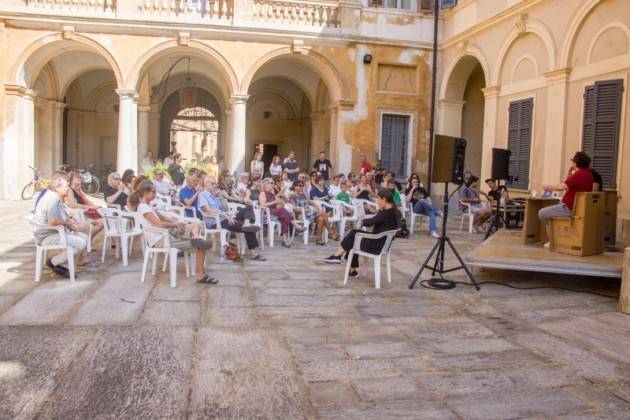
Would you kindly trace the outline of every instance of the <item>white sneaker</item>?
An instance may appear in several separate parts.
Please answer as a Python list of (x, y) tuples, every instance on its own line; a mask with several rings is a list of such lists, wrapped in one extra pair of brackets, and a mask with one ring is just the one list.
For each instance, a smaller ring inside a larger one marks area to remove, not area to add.
[(429, 236), (432, 238), (440, 238), (440, 236), (436, 231), (432, 231)]

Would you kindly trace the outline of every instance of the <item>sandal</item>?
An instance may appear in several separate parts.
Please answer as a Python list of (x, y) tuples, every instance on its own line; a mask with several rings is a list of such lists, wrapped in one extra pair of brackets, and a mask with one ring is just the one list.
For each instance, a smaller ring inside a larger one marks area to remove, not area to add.
[(197, 283), (202, 284), (210, 285), (214, 285), (218, 283), (218, 280), (208, 276), (209, 275), (204, 275), (201, 279), (197, 280)]
[(252, 261), (266, 261), (266, 259), (261, 255), (259, 254), (254, 257), (248, 258)]

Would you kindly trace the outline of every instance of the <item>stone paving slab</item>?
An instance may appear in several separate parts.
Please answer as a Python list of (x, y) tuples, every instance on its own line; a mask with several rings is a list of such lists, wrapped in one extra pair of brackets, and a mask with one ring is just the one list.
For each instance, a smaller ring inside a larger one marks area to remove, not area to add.
[(61, 378), (62, 372), (74, 363), (78, 354), (82, 351), (91, 339), (94, 333), (91, 329), (48, 327), (0, 327), (0, 418), (34, 418), (44, 403), (63, 379)]
[(102, 329), (75, 362), (63, 381), (57, 386), (37, 417), (45, 419), (96, 418), (106, 414), (111, 418), (126, 419), (149, 418), (182, 418), (186, 412), (191, 361), (193, 331), (189, 328), (142, 327), (138, 328), (117, 327)]

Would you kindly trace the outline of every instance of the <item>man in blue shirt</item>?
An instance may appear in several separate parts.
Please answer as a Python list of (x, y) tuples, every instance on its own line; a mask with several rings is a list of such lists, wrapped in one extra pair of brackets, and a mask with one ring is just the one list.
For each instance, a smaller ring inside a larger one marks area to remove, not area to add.
[(478, 190), (478, 183), (479, 179), (475, 176), (471, 175), (468, 180), (461, 189), (459, 195), (462, 211), (466, 211), (466, 207), (469, 207), (471, 215), (474, 215), (473, 226), (478, 233), (483, 233), (485, 230), (483, 224), (492, 214), (492, 210), (487, 208), (481, 201)]
[[(203, 190), (199, 184), (199, 178), (194, 174), (189, 174), (185, 180), (185, 186), (180, 190), (179, 194), (179, 198), (180, 202), (184, 205), (188, 207), (197, 207), (198, 196)], [(193, 210), (185, 209), (185, 217), (197, 217), (203, 219), (201, 212), (197, 211), (193, 215)]]
[(253, 224), (255, 221), (255, 216), (252, 205), (241, 208), (235, 215), (224, 213), (228, 210), (227, 201), (220, 198), (220, 192), (215, 178), (209, 175), (205, 179), (205, 190), (198, 195), (197, 207), (203, 215), (207, 228), (216, 228), (216, 216), (218, 216), (222, 228), (234, 233), (244, 233), (245, 238), (250, 256), (250, 260), (257, 261), (265, 261), (264, 257), (256, 252), (256, 248), (259, 246), (256, 233), (260, 230), (260, 227)]

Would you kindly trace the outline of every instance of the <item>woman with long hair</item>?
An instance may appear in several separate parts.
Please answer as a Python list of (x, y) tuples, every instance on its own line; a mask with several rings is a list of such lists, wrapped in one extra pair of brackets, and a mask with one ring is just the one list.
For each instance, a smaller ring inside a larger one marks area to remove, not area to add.
[(250, 173), (254, 179), (257, 172), (258, 178), (262, 178), (264, 175), (264, 169), (263, 154), (259, 149), (254, 153), (254, 157), (250, 164)]
[[(96, 236), (103, 228), (103, 222), (101, 217), (97, 210), (100, 207), (91, 203), (89, 199), (81, 189), (81, 183), (82, 181), (81, 174), (77, 172), (70, 172), (68, 176), (70, 185), (70, 193), (65, 196), (64, 203), (70, 208), (79, 209), (83, 209), (86, 217), (90, 219), (89, 223), (93, 225), (92, 236), (93, 241)], [(89, 226), (85, 226), (85, 233), (87, 233)]]
[[(368, 227), (373, 227), (371, 234), (378, 234), (387, 231), (399, 229), (401, 225), (401, 215), (398, 209), (394, 203), (394, 198), (392, 192), (388, 190), (382, 190), (377, 195), (377, 201), (379, 208), (378, 212), (372, 217), (366, 218), (362, 215), (358, 216), (362, 221), (363, 226)], [(340, 264), (343, 255), (348, 256), (349, 251), (353, 248), (356, 234), (364, 231), (356, 229), (352, 229), (342, 240), (339, 248), (335, 253), (324, 260), (327, 263), (336, 264)], [(367, 252), (374, 254), (379, 254), (385, 244), (386, 238), (378, 239), (363, 239), (361, 242), (361, 250)], [(354, 277), (358, 276), (357, 269), (359, 265), (358, 255), (354, 255), (351, 264), (350, 276)]]
[[(211, 248), (211, 244), (202, 237), (200, 223), (187, 224), (164, 216), (156, 211), (150, 204), (155, 199), (156, 193), (154, 186), (151, 182), (145, 181), (133, 192), (129, 198), (129, 207), (134, 208), (140, 217), (141, 224), (144, 226), (168, 229), (170, 246), (181, 251), (188, 251), (196, 248), (196, 265), (195, 270), (197, 282), (201, 284), (215, 284), (219, 282), (205, 273), (205, 261), (206, 251)], [(153, 234), (145, 232), (145, 236), (151, 246), (157, 244), (162, 237), (158, 234)]]
[(260, 194), (259, 198), (260, 206), (264, 208), (269, 208), (270, 214), (274, 216), (279, 220), (281, 227), (281, 235), (283, 242), (283, 246), (290, 248), (291, 244), (288, 238), (289, 230), (291, 226), (298, 232), (303, 232), (304, 229), (294, 224), (295, 216), (284, 208), (286, 202), (282, 197), (278, 197), (274, 192), (274, 182), (268, 178), (263, 181), (263, 193)]
[(272, 177), (279, 176), (281, 176), (283, 172), (282, 162), (279, 156), (275, 155), (273, 158), (269, 168), (269, 172)]

